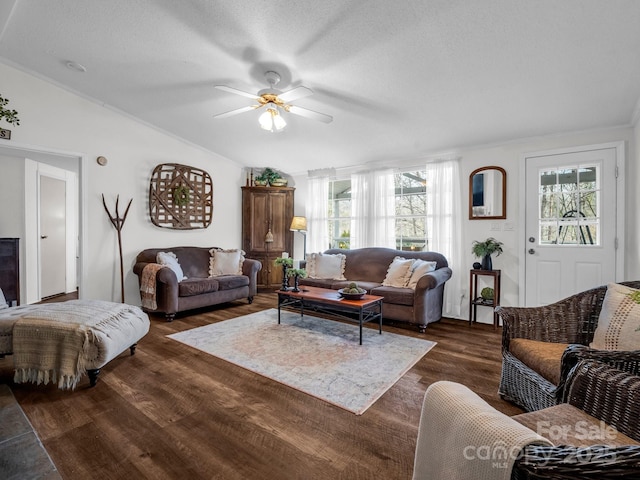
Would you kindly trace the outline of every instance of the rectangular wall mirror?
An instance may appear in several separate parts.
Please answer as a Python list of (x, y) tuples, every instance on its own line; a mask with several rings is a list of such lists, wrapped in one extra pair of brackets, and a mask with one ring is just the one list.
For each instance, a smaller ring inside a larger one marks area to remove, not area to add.
[(506, 172), (503, 168), (495, 166), (489, 166), (476, 169), (470, 174), (469, 181), (469, 219), (506, 219)]

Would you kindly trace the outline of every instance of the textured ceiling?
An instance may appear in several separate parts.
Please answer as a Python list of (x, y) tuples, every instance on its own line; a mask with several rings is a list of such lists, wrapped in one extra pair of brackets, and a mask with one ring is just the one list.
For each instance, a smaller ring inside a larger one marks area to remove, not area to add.
[[(401, 0), (321, 1), (187, 0), (3, 0), (0, 11), (0, 61), (22, 68), (247, 166), (271, 166), (291, 174), (313, 169), (409, 160), (452, 149), (534, 136), (630, 124), (640, 95), (640, 0)], [(292, 103), (333, 116), (333, 123), (326, 124), (285, 113), (288, 127), (276, 135), (258, 128), (259, 110), (217, 120), (213, 115), (252, 104), (252, 100), (213, 88), (221, 84), (254, 93), (268, 86), (263, 76), (266, 70), (276, 70), (283, 79), (277, 87), (284, 91), (303, 84), (315, 94)], [(87, 67), (83, 74), (65, 66), (71, 60)]]

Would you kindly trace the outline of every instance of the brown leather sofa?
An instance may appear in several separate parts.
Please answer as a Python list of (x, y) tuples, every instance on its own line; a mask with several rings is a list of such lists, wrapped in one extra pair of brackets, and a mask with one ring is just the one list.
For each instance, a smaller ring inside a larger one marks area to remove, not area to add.
[(174, 272), (169, 268), (163, 268), (158, 271), (156, 277), (156, 298), (157, 308), (154, 310), (144, 309), (153, 312), (164, 312), (167, 321), (172, 321), (178, 312), (219, 304), (245, 298), (251, 303), (257, 292), (257, 273), (263, 267), (259, 261), (250, 259), (243, 260), (242, 275), (226, 275), (215, 277), (209, 277), (210, 247), (199, 247), (183, 246), (167, 248), (155, 248), (143, 250), (137, 256), (133, 271), (138, 277), (140, 285), (142, 281), (142, 272), (145, 266), (150, 263), (156, 263), (157, 252), (173, 252), (176, 256), (184, 273), (187, 278), (179, 282)]
[[(444, 284), (451, 277), (452, 272), (445, 257), (441, 253), (404, 251), (378, 247), (372, 247), (351, 250), (335, 249), (326, 250), (323, 254), (344, 254), (346, 258), (344, 276), (347, 280), (301, 278), (299, 284), (338, 290), (347, 286), (352, 282), (356, 282), (358, 286), (367, 290), (370, 294), (384, 297), (382, 312), (384, 320), (397, 320), (417, 325), (421, 333), (425, 331), (427, 324), (440, 320), (442, 316)], [(415, 289), (387, 286), (382, 285), (390, 264), (397, 255), (406, 259), (417, 259), (436, 262), (436, 270), (428, 273), (421, 277)]]

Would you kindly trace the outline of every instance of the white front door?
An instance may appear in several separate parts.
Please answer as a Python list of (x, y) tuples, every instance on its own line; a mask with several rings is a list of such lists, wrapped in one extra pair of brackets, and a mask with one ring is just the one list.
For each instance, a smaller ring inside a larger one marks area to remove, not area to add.
[(609, 147), (526, 156), (525, 161), (525, 179), (526, 201), (525, 224), (525, 306), (536, 306), (549, 304), (579, 292), (615, 281), (617, 277), (617, 258), (616, 254), (617, 232), (621, 226), (617, 224), (617, 147)]

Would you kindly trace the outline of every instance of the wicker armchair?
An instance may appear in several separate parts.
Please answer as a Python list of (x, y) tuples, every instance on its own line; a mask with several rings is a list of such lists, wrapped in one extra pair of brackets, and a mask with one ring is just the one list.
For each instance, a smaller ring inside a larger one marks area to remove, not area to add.
[[(596, 445), (585, 447), (559, 446), (550, 447), (533, 445), (525, 448), (513, 466), (511, 480), (561, 479), (568, 480), (627, 478), (640, 478), (640, 445), (624, 445), (620, 446)], [(640, 377), (597, 361), (580, 361), (569, 376), (563, 400), (612, 427), (636, 441), (640, 443)]]
[[(597, 359), (627, 372), (640, 373), (640, 351), (610, 351), (594, 350), (588, 347), (594, 335), (607, 287), (602, 286), (572, 296), (550, 305), (538, 307), (497, 307), (496, 312), (503, 322), (503, 338), (502, 347), (503, 361), (499, 393), (503, 399), (513, 402), (528, 411), (539, 410), (556, 404), (561, 401), (568, 374), (580, 359)], [(556, 351), (552, 355), (552, 363), (558, 359), (560, 364), (558, 382), (553, 382), (527, 365), (510, 350), (513, 339), (527, 339), (545, 343)], [(640, 289), (640, 281), (620, 282), (632, 288)]]

